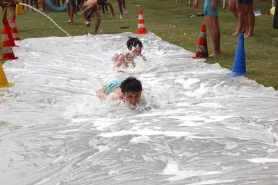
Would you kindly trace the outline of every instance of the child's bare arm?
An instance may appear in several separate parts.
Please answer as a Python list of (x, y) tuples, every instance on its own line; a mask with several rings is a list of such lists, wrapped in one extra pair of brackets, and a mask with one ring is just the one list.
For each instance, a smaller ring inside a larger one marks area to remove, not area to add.
[(105, 85), (102, 89), (96, 91), (96, 93), (98, 97), (99, 98), (103, 100), (106, 100), (107, 96), (104, 92), (106, 87)]
[(145, 62), (147, 61), (146, 57), (142, 55), (139, 56), (142, 57)]

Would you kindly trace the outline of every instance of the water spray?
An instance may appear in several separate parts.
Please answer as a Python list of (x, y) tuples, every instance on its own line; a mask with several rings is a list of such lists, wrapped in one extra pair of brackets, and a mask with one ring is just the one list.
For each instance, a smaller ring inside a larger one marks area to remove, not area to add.
[(42, 14), (46, 17), (55, 25), (61, 30), (68, 36), (71, 37), (71, 35), (70, 35), (63, 29), (54, 21), (52, 20), (54, 19), (52, 19), (47, 15), (39, 10), (38, 10), (35, 8), (27, 4), (19, 2), (21, 3), (18, 3), (24, 6), (26, 6), (36, 11), (37, 12)]

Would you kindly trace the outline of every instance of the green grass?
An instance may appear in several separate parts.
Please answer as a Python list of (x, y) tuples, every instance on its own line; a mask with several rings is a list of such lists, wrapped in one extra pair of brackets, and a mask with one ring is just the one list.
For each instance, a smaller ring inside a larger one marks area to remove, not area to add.
[[(201, 26), (204, 22), (204, 17), (197, 17), (191, 18), (187, 16), (193, 13), (200, 13), (203, 11), (193, 12), (192, 5), (188, 5), (188, 0), (179, 0), (178, 4), (175, 0), (127, 0), (126, 3), (129, 14), (122, 19), (114, 19), (110, 17), (110, 13), (101, 14), (101, 24), (98, 31), (102, 34), (115, 34), (123, 32), (131, 32), (135, 33), (137, 31), (138, 9), (143, 10), (143, 15), (147, 31), (152, 32), (166, 41), (179, 46), (195, 53), (199, 36)], [(254, 37), (245, 39), (245, 54), (248, 78), (254, 80), (267, 87), (271, 86), (278, 90), (278, 52), (277, 48), (278, 44), (278, 30), (272, 28), (273, 24), (273, 16), (265, 14), (271, 7), (271, 0), (265, 1), (255, 0), (254, 6), (254, 10), (260, 10), (263, 15), (256, 17), (256, 21), (254, 31)], [(236, 29), (237, 25), (237, 21), (228, 8), (228, 3), (226, 3), (226, 9), (222, 9), (222, 0), (219, 9), (219, 16), (221, 36), (221, 49), (223, 54), (217, 57), (207, 59), (206, 62), (211, 64), (218, 63), (223, 67), (231, 70), (233, 65), (238, 39), (237, 37), (231, 35)], [(66, 34), (56, 27), (51, 21), (41, 14), (37, 12), (27, 12), (17, 16), (16, 21), (17, 26), (21, 40), (28, 38), (32, 38), (56, 36), (66, 37)], [(94, 19), (90, 27), (86, 28), (79, 11), (77, 17), (74, 17), (74, 24), (67, 24), (67, 12), (47, 12), (46, 14), (50, 17), (62, 28), (72, 36), (83, 35), (94, 32)], [(207, 30), (208, 53), (211, 53), (212, 49), (211, 39), (209, 35), (209, 30)], [(115, 13), (119, 16), (119, 10), (116, 0), (110, 0), (113, 5)], [(129, 29), (120, 29), (121, 26), (129, 26)], [(203, 8), (203, 1), (200, 1), (200, 8)]]

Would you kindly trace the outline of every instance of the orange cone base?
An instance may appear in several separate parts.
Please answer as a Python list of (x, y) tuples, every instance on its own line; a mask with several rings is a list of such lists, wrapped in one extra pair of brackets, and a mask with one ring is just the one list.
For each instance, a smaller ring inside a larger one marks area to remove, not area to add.
[(9, 58), (0, 58), (0, 60), (9, 60), (18, 59), (18, 57), (13, 57)]
[(146, 34), (147, 33), (146, 28), (138, 28), (137, 32), (135, 33), (138, 34)]
[(205, 59), (205, 58), (193, 56), (192, 58), (195, 59)]
[(197, 52), (195, 56), (192, 56), (193, 59), (201, 59), (208, 58), (208, 57), (207, 53), (201, 53)]

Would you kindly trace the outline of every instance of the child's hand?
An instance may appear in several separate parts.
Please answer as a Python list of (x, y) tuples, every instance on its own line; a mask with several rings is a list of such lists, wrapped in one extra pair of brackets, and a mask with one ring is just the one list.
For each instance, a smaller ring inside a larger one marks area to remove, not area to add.
[(101, 99), (105, 99), (105, 96), (101, 88), (100, 90), (98, 90), (96, 91), (97, 97)]
[(145, 56), (141, 55), (142, 59), (146, 62), (147, 60)]
[(114, 66), (113, 69), (113, 71), (122, 72), (124, 71), (118, 67)]

